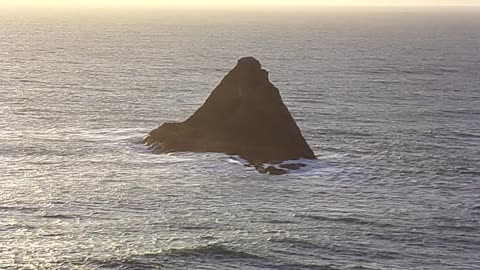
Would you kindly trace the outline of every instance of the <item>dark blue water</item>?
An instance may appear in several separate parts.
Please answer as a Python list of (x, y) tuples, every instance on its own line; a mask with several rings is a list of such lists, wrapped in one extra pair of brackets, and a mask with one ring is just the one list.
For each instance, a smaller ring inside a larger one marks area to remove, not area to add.
[[(480, 265), (480, 13), (476, 11), (323, 10), (272, 10), (266, 11), (68, 10), (0, 10), (0, 269), (396, 269), (478, 269)], [(261, 61), (319, 159), (303, 170), (284, 176), (261, 175), (223, 154), (154, 154), (141, 144), (143, 136), (163, 122), (184, 120), (196, 110), (239, 57), (253, 55)]]

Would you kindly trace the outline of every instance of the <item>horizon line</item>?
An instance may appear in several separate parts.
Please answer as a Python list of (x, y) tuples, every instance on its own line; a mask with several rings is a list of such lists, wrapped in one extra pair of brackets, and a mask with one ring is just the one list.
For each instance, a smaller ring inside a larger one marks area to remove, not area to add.
[(441, 10), (452, 9), (466, 9), (470, 8), (475, 11), (480, 9), (480, 4), (476, 5), (207, 5), (192, 5), (188, 6), (182, 5), (23, 5), (10, 4), (6, 5), (0, 5), (0, 11), (2, 8), (9, 9), (44, 9), (48, 8), (53, 9), (182, 9), (186, 10), (191, 9), (223, 9), (227, 10), (238, 9), (257, 9), (262, 10), (267, 8), (286, 9), (284, 8), (306, 9), (310, 8), (315, 9), (351, 9), (349, 10), (358, 9), (358, 10), (365, 9), (389, 9), (393, 10), (398, 9), (437, 9)]
[(188, 4), (190, 5), (182, 4), (111, 4), (93, 4), (89, 3), (83, 4), (80, 3), (76, 4), (62, 4), (54, 3), (50, 4), (46, 3), (43, 4), (39, 3), (23, 3), (0, 3), (0, 7), (72, 7), (171, 7), (192, 8), (203, 7), (207, 8), (216, 7), (225, 7), (229, 8), (242, 7), (354, 7), (358, 8), (365, 7), (390, 7), (394, 8), (401, 7), (410, 7), (414, 8), (421, 7), (480, 7), (480, 3), (472, 5), (472, 4), (465, 5), (451, 4), (421, 4), (417, 5), (407, 4), (386, 4), (382, 5), (376, 4), (320, 4), (313, 4)]

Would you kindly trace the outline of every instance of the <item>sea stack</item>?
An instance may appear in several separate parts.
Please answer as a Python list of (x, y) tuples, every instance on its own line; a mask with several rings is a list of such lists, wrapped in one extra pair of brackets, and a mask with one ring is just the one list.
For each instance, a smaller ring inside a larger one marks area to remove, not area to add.
[(294, 169), (304, 166), (300, 164), (292, 164), (275, 167), (267, 164), (279, 164), (286, 160), (315, 159), (315, 154), (306, 142), (293, 118), (281, 98), (279, 91), (269, 80), (267, 71), (262, 68), (260, 62), (252, 57), (246, 57), (239, 60), (237, 65), (230, 71), (213, 91), (203, 105), (186, 121), (178, 123), (165, 123), (148, 134), (144, 141), (145, 145), (154, 146), (160, 153), (181, 152), (218, 152), (230, 155), (237, 155), (246, 160), (260, 172), (272, 174), (282, 174), (287, 173), (287, 169)]

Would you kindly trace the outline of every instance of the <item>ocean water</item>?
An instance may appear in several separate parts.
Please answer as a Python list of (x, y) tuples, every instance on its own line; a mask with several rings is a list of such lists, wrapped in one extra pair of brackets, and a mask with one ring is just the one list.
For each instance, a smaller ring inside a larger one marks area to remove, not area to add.
[[(22, 10), (2, 9), (0, 13), (0, 269), (377, 269), (480, 269), (480, 10), (411, 10), (283, 9), (230, 11), (222, 10)], [(192, 114), (242, 56), (256, 56), (267, 70), (306, 138), (319, 157), (306, 168), (285, 176), (261, 175), (228, 155), (180, 153), (165, 155), (154, 154), (140, 142), (147, 133), (165, 121), (182, 121)]]

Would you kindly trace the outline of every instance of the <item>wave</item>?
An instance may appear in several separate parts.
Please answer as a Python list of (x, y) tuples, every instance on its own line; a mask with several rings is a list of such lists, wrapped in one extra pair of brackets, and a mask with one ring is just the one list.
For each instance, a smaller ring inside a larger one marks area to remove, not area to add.
[(466, 138), (480, 138), (480, 134), (476, 133), (462, 132), (458, 131), (456, 132), (452, 132), (459, 137)]
[(3, 205), (5, 206), (0, 205), (0, 210), (11, 211), (25, 211), (34, 212), (32, 213), (39, 211), (40, 208), (39, 207), (35, 207), (19, 206), (13, 206)]
[(261, 257), (248, 253), (234, 250), (227, 247), (221, 244), (215, 243), (213, 244), (204, 245), (188, 248), (177, 248), (179, 249), (174, 248), (166, 251), (165, 254), (172, 256), (200, 256), (198, 255), (216, 256), (228, 258), (232, 258), (257, 259), (261, 259)]
[(213, 243), (211, 244), (180, 248), (174, 248), (157, 252), (147, 253), (122, 259), (115, 259), (103, 261), (90, 261), (95, 267), (99, 267), (105, 269), (243, 269), (247, 268), (262, 269), (277, 269), (281, 270), (292, 269), (305, 270), (309, 269), (318, 270), (337, 270), (329, 265), (325, 265), (307, 264), (289, 261), (284, 261), (280, 259), (272, 257), (265, 257), (248, 252), (242, 251), (232, 247), (229, 247), (219, 243)]
[(40, 217), (48, 219), (76, 219), (80, 218), (80, 216), (74, 215), (55, 214), (54, 214), (47, 214), (40, 216)]
[(218, 265), (223, 261), (227, 261), (231, 262), (236, 261), (247, 261), (252, 260), (256, 261), (263, 260), (263, 258), (252, 254), (236, 250), (217, 243), (202, 245), (192, 247), (178, 248), (173, 248), (165, 250), (161, 250), (156, 252), (145, 253), (141, 255), (124, 258), (113, 259), (104, 261), (93, 261), (91, 262), (101, 268), (114, 269), (183, 269), (190, 265), (198, 267), (198, 265)]
[(329, 217), (316, 215), (308, 214), (295, 214), (294, 217), (302, 218), (307, 219), (330, 222), (339, 223), (351, 224), (381, 227), (393, 227), (394, 225), (395, 224), (383, 223), (382, 223), (374, 221), (366, 220), (354, 217)]
[(285, 238), (272, 238), (268, 241), (283, 244), (292, 245), (298, 248), (299, 247), (307, 249), (313, 249), (318, 250), (322, 247), (312, 242), (305, 239), (287, 237)]
[(438, 64), (435, 66), (428, 65), (420, 67), (407, 67), (399, 68), (395, 66), (386, 65), (382, 67), (364, 69), (357, 72), (359, 75), (364, 73), (369, 74), (399, 74), (412, 75), (410, 74), (417, 75), (441, 75), (452, 74), (460, 72), (458, 68), (447, 66), (438, 66)]

